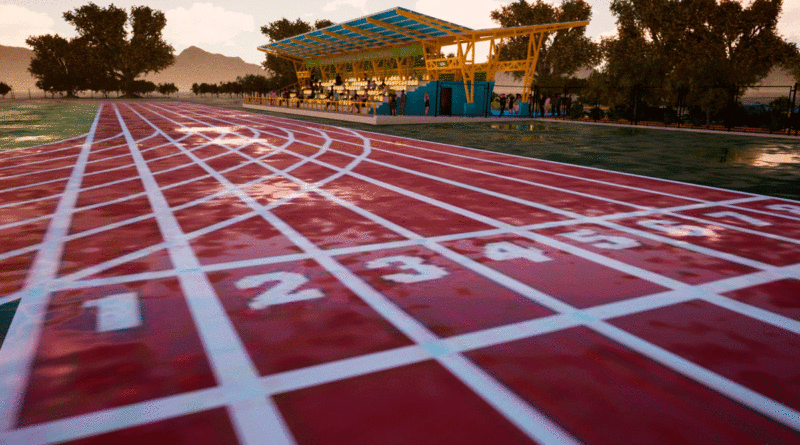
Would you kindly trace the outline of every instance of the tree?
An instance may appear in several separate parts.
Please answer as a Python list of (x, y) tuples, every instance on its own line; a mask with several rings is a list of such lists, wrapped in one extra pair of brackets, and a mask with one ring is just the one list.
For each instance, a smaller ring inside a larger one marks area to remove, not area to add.
[(734, 0), (612, 0), (611, 10), (618, 18), (617, 37), (604, 40), (603, 45), (609, 90), (622, 92), (615, 97), (618, 104), (626, 96), (643, 100), (652, 104), (683, 102), (690, 106), (702, 107), (707, 114), (724, 109), (732, 110), (746, 87), (762, 80), (776, 64), (785, 64), (794, 58), (798, 49), (781, 39), (776, 30), (777, 19), (780, 13), (782, 0), (754, 0), (746, 7)]
[(178, 87), (173, 83), (163, 83), (158, 85), (157, 89), (160, 94), (169, 96), (170, 95), (179, 91)]
[(78, 91), (86, 89), (92, 72), (90, 64), (84, 63), (87, 58), (87, 47), (77, 39), (68, 40), (60, 36), (47, 34), (26, 39), (26, 43), (32, 48), (34, 54), (30, 64), (28, 70), (37, 80), (36, 86), (45, 91), (53, 93), (58, 92), (66, 93), (67, 97), (74, 97)]
[[(597, 64), (599, 53), (598, 46), (585, 35), (585, 27), (577, 27), (550, 33), (542, 44), (535, 74), (537, 83), (547, 85), (561, 85), (567, 77), (572, 75), (581, 68)], [(591, 16), (591, 6), (584, 0), (563, 0), (560, 6), (554, 6), (541, 0), (528, 3), (524, 0), (518, 0), (491, 13), (491, 19), (504, 27), (524, 26), (547, 23), (589, 20)], [(527, 58), (528, 36), (512, 37), (501, 49), (500, 55), (503, 60), (522, 60)], [(520, 78), (524, 73), (515, 71), (515, 77)]]
[(134, 80), (130, 87), (130, 92), (134, 94), (149, 94), (155, 92), (158, 88), (156, 84), (150, 81), (142, 80)]
[(166, 19), (163, 13), (145, 6), (132, 7), (129, 15), (125, 10), (111, 5), (103, 9), (92, 2), (69, 12), (64, 13), (64, 19), (75, 27), (78, 34), (78, 40), (88, 48), (93, 55), (100, 71), (117, 80), (122, 90), (128, 96), (134, 96), (134, 82), (138, 75), (161, 71), (174, 62), (174, 49), (163, 40), (162, 31), (166, 24)]
[[(313, 27), (299, 18), (293, 22), (283, 18), (282, 19), (261, 27), (261, 32), (273, 42), (279, 41), (283, 39), (306, 33), (317, 29), (321, 29), (335, 24), (329, 20), (317, 20)], [(261, 64), (264, 68), (271, 72), (280, 89), (298, 82), (293, 62), (289, 60), (281, 58), (272, 54), (267, 54), (266, 60)]]
[(200, 93), (200, 85), (197, 83), (193, 83), (191, 87), (191, 90), (194, 95), (199, 95)]
[(12, 89), (9, 85), (3, 82), (0, 82), (0, 95), (2, 95), (5, 99), (6, 94), (8, 94)]

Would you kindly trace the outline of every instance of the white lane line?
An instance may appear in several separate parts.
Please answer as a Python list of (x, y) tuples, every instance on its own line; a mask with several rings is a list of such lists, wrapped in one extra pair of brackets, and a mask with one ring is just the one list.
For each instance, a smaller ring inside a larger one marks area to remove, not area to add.
[(689, 376), (694, 380), (762, 414), (796, 430), (800, 431), (800, 413), (793, 409), (746, 387), (719, 375), (664, 349), (631, 334), (608, 323), (599, 321), (590, 325), (595, 331), (621, 344), (642, 355), (650, 358), (683, 375)]
[(800, 244), (800, 240), (793, 238), (786, 237), (762, 231), (750, 229), (743, 227), (726, 223), (716, 220), (712, 220), (681, 214), (668, 213), (664, 215), (667, 216), (693, 221), (711, 225), (716, 225), (727, 229), (750, 234), (762, 237), (769, 238), (794, 244)]
[[(761, 210), (752, 208), (733, 205), (728, 207), (739, 210), (743, 210), (755, 213), (777, 217), (784, 219), (796, 221), (800, 221), (800, 216), (790, 215), (783, 213), (778, 213), (774, 211)], [(800, 202), (792, 202), (792, 205), (797, 205), (800, 209)], [(790, 200), (786, 202), (791, 202)]]
[[(449, 206), (432, 199), (421, 197), (416, 193), (400, 190), (394, 190), (400, 193), (458, 213), (486, 223), (505, 228), (520, 235), (581, 257), (648, 280), (669, 288), (685, 292), (686, 294), (675, 300), (700, 298), (713, 304), (719, 302), (723, 303), (726, 307), (735, 309), (736, 311), (781, 328), (793, 331), (797, 328), (794, 321), (777, 315), (771, 316), (766, 315), (765, 311), (736, 302), (736, 304), (721, 296), (709, 294), (701, 289), (625, 264), (543, 236), (534, 234), (521, 233), (517, 229), (464, 210), (453, 209)], [(750, 391), (738, 384), (718, 376), (710, 371), (704, 370), (704, 374), (684, 374), (705, 384), (704, 379), (709, 375), (713, 374), (718, 381), (725, 381), (724, 388), (733, 388), (737, 394)], [(369, 178), (359, 178), (379, 186), (392, 189), (379, 181)], [(480, 269), (462, 260), (461, 265), (475, 270), (480, 273)], [(680, 359), (677, 355), (661, 353), (660, 357), (670, 357), (676, 360)], [(554, 307), (563, 311), (568, 306), (555, 299), (562, 308)], [(492, 274), (484, 271), (488, 278), (498, 280)], [(785, 423), (785, 417), (770, 416)], [(693, 370), (696, 368), (677, 367), (681, 370)], [(503, 276), (500, 281), (507, 281), (508, 277)], [(619, 303), (619, 307), (625, 307), (625, 303)], [(537, 300), (545, 303), (539, 295)], [(639, 339), (638, 345), (645, 343)], [(439, 253), (447, 254), (446, 250)], [(353, 177), (358, 175), (350, 173)], [(758, 403), (764, 402), (760, 399)]]
[[(482, 369), (457, 354), (449, 354), (435, 359), (530, 437), (542, 443), (551, 444), (577, 443), (578, 442), (548, 418), (525, 403)], [(420, 345), (437, 344), (438, 338), (424, 326), (366, 283), (358, 276), (335, 260), (281, 219), (266, 210), (250, 196), (242, 193), (241, 198), (260, 213), (265, 219), (305, 252), (309, 254), (330, 273), (351, 290), (399, 330)], [(411, 232), (392, 224), (395, 230), (405, 233)], [(224, 177), (219, 176), (220, 183), (226, 181)], [(368, 153), (366, 145), (363, 152)]]
[(45, 234), (39, 250), (33, 261), (21, 293), (21, 301), (7, 332), (3, 347), (0, 351), (0, 431), (10, 430), (17, 422), (23, 395), (29, 380), (30, 370), (38, 342), (50, 295), (47, 286), (56, 276), (64, 248), (64, 240), (71, 224), (71, 217), (95, 134), (104, 108), (101, 103), (77, 161)]
[[(66, 175), (65, 177), (49, 180), (43, 181), (38, 183), (22, 185), (22, 186), (11, 187), (0, 190), (4, 193), (40, 186), (54, 183), (59, 182), (66, 181), (69, 179)], [(32, 201), (47, 199), (56, 195), (47, 196), (38, 198)], [(5, 207), (19, 203), (12, 203), (10, 204), (5, 204), (1, 207)]]
[[(700, 252), (704, 254), (721, 258), (761, 269), (771, 269), (773, 266), (722, 252), (718, 252), (711, 249), (686, 244), (685, 242), (650, 234), (648, 232), (636, 231), (627, 227), (605, 222), (605, 219), (609, 219), (615, 215), (606, 215), (603, 219), (583, 218), (587, 223), (594, 222), (609, 227), (629, 233), (635, 232), (639, 235), (662, 242)], [(437, 201), (409, 191), (393, 186), (389, 187), (383, 181), (377, 182), (370, 177), (367, 181), (382, 187), (391, 189), (394, 187), (394, 191), (429, 203), (458, 213), (483, 222), (488, 224), (497, 226), (497, 223), (489, 218), (449, 205), (442, 205)], [(727, 202), (738, 202), (765, 199), (765, 197), (755, 196), (756, 197), (738, 198)], [(407, 172), (437, 180), (442, 180), (434, 176), (420, 174), (412, 171)], [(318, 164), (337, 170), (338, 167), (318, 161), (314, 161)], [(515, 230), (512, 231), (526, 237), (528, 235)], [(362, 179), (367, 178), (358, 176), (354, 172), (350, 175)], [(458, 183), (454, 184), (462, 187), (467, 186), (463, 184)], [(607, 260), (598, 260), (602, 265)], [(503, 194), (502, 199), (510, 198)], [(709, 206), (715, 205), (712, 203), (705, 204)], [(482, 188), (477, 191), (485, 192)], [(625, 272), (631, 273), (629, 269)], [(335, 149), (330, 151), (338, 152)], [(371, 163), (376, 161), (368, 160)], [(636, 273), (635, 276), (642, 276)], [(338, 153), (347, 154), (343, 152)], [(588, 252), (581, 250), (581, 252)], [(649, 279), (645, 276), (642, 277)]]
[[(606, 220), (615, 218), (619, 215), (637, 214), (641, 212), (636, 212), (598, 217), (588, 217), (568, 211), (559, 209), (496, 192), (439, 177), (418, 172), (378, 161), (367, 159), (367, 161), (408, 173), (445, 183), (476, 191), (480, 193), (523, 204), (565, 216), (582, 219), (585, 223), (601, 223)], [(757, 262), (730, 254), (716, 251), (698, 246), (704, 254), (734, 261), (738, 263), (760, 268), (768, 268), (772, 266)], [(750, 196), (752, 197), (738, 198), (724, 202), (748, 202), (769, 198), (761, 196)], [(686, 248), (685, 242), (673, 240), (669, 238), (661, 237), (659, 241)], [(662, 214), (666, 209), (652, 209), (641, 211), (642, 214)], [(699, 208), (717, 205), (714, 201), (703, 204), (693, 204), (690, 208)], [(339, 168), (320, 161), (313, 161), (318, 164), (330, 168), (337, 169)], [(613, 227), (630, 233), (630, 229), (620, 226)], [(330, 151), (350, 156), (351, 154), (332, 149)], [(302, 157), (302, 155), (290, 153), (298, 157)], [(381, 186), (385, 187), (385, 183), (381, 182)], [(357, 176), (354, 172), (351, 176)], [(350, 143), (345, 141), (339, 141), (345, 143)]]
[[(0, 176), (0, 181), (3, 181), (23, 177), (28, 176), (39, 175), (60, 170), (71, 170), (75, 164), (73, 163), (65, 166), (60, 167), (56, 167), (42, 170), (37, 170), (25, 173), (21, 173), (12, 175)], [(77, 160), (78, 155), (68, 157)], [(66, 178), (70, 172), (66, 172), (65, 176)], [(25, 164), (26, 167), (31, 164)]]
[[(84, 141), (78, 141), (82, 138), (85, 142), (85, 137), (87, 137), (88, 133), (54, 143), (27, 147), (21, 147), (13, 149), (4, 150), (0, 155), (0, 161), (16, 159), (45, 154), (49, 154), (66, 150), (73, 150), (82, 147)], [(22, 155), (5, 157), (6, 154), (13, 153), (24, 150), (34, 150), (37, 149), (41, 149), (42, 150), (35, 153), (29, 153)], [(70, 145), (60, 148), (48, 150), (44, 148), (54, 145), (62, 144), (71, 141), (75, 141), (75, 145)], [(108, 139), (96, 141), (98, 143)]]
[[(128, 423), (121, 423), (118, 427), (135, 426), (144, 415), (149, 422), (224, 405), (226, 395), (216, 388), (149, 401), (138, 404), (32, 426), (15, 431), (7, 436), (16, 443), (37, 443), (33, 437), (54, 437), (60, 440), (67, 440), (116, 429), (116, 423), (104, 423), (103, 419), (124, 418)], [(588, 318), (608, 319), (659, 308), (690, 300), (695, 298), (680, 291), (670, 291), (634, 299), (636, 304), (611, 303), (572, 313), (554, 315), (459, 335), (439, 341), (450, 351), (465, 352), (579, 326)], [(302, 389), (384, 370), (392, 369), (430, 359), (430, 353), (418, 344), (335, 361), (261, 377), (262, 388), (266, 396)], [(173, 403), (179, 399), (182, 403)]]
[(25, 427), (6, 434), (3, 438), (3, 444), (12, 445), (32, 445), (58, 443), (118, 430), (220, 407), (226, 403), (226, 393), (220, 388), (211, 388), (138, 403), (117, 408), (99, 411), (84, 415), (71, 417)]
[[(585, 169), (600, 172), (607, 174), (611, 173), (619, 175), (648, 180), (692, 187), (702, 189), (714, 190), (743, 195), (756, 196), (760, 196), (755, 194), (745, 192), (733, 191), (717, 187), (696, 184), (692, 184), (674, 180), (653, 177), (623, 172), (611, 171), (596, 167), (583, 166), (542, 159), (526, 157), (520, 155), (501, 153), (504, 156), (549, 164), (554, 164), (573, 168), (577, 170)], [(409, 140), (409, 141), (430, 143), (454, 148), (486, 154), (488, 150), (460, 146), (438, 142), (424, 141), (406, 137), (389, 135), (362, 130), (358, 132), (372, 134), (381, 137), (388, 137)], [(687, 196), (677, 195), (675, 196), (686, 198)], [(644, 191), (650, 191), (647, 189), (640, 189)], [(578, 179), (582, 176), (575, 175)]]
[[(601, 172), (607, 174), (614, 174), (631, 177), (704, 189), (715, 190), (750, 196), (760, 196), (751, 193), (732, 191), (716, 187), (687, 183), (673, 180), (651, 177), (629, 173), (610, 171), (595, 167), (582, 166), (512, 154), (490, 152), (486, 150), (460, 146), (440, 142), (426, 141), (401, 136), (397, 136), (362, 130), (356, 130), (360, 134), (373, 135), (375, 141), (394, 143), (394, 139), (408, 140), (417, 143), (424, 143), (444, 146), (469, 151), (477, 152), (483, 155), (489, 153), (536, 162), (555, 164), (572, 168), (576, 170), (586, 169)], [(274, 125), (276, 121), (292, 126), (302, 126), (311, 124), (300, 121), (275, 116), (261, 117), (265, 115), (254, 113), (247, 113), (251, 116), (266, 121), (269, 117), (269, 123), (251, 119), (242, 119), (264, 124), (270, 124)], [(627, 186), (635, 189), (652, 193), (667, 193), (633, 186)], [(342, 128), (324, 124), (315, 124), (316, 126), (336, 130), (342, 130)], [(697, 199), (682, 195), (668, 194), (666, 195), (684, 199)], [(429, 149), (447, 155), (455, 155), (456, 153), (445, 151)], [(586, 178), (577, 174), (568, 176), (573, 178), (587, 180)], [(513, 164), (507, 165), (518, 168), (528, 168)], [(410, 145), (414, 149), (422, 149), (424, 148)], [(476, 159), (485, 160), (480, 157)], [(611, 183), (617, 186), (622, 185)]]
[(765, 271), (756, 272), (751, 274), (737, 276), (699, 285), (700, 287), (713, 293), (720, 294), (745, 288), (752, 287), (775, 281), (787, 279), (800, 279), (800, 265), (792, 265), (779, 268), (775, 268)]
[[(488, 172), (476, 169), (452, 164), (384, 150), (378, 149), (374, 151), (381, 151), (395, 155), (415, 159), (446, 166), (454, 169), (468, 171), (488, 176), (531, 186), (553, 190), (587, 198), (613, 203), (640, 209), (649, 209), (649, 207), (642, 206), (608, 198), (544, 184), (537, 183), (507, 176)], [(375, 160), (369, 159), (366, 161), (400, 170), (409, 170), (390, 164), (385, 164)], [(449, 183), (445, 178), (428, 175), (441, 182)], [(351, 142), (336, 139), (336, 141), (346, 144), (355, 145)], [(461, 187), (471, 189), (466, 184), (458, 183)], [(482, 188), (484, 194), (489, 194), (494, 193)], [(330, 150), (344, 155), (348, 153), (335, 150)], [(555, 208), (549, 208), (548, 211), (556, 213)], [(423, 176), (419, 171), (413, 173)], [(558, 209), (559, 214), (565, 211)], [(542, 205), (536, 204), (537, 208)]]
[[(162, 235), (167, 243), (167, 250), (172, 261), (195, 324), (216, 377), (227, 393), (246, 394), (250, 388), (257, 384), (258, 373), (217, 296), (215, 291), (207, 276), (200, 269), (200, 263), (190, 246), (175, 217), (169, 210), (169, 206), (144, 159), (136, 147), (136, 143), (119, 111), (115, 105), (115, 112), (134, 158), (135, 164), (146, 190)], [(259, 395), (253, 397), (229, 401), (228, 407), (241, 441), (245, 444), (258, 444), (266, 437), (270, 437), (273, 443), (293, 444), (294, 442), (288, 429), (280, 417), (272, 401)], [(254, 416), (259, 420), (252, 422)]]
[[(306, 253), (310, 255), (329, 272), (399, 330), (420, 345), (437, 343), (438, 338), (424, 326), (366, 283), (361, 278), (328, 255), (288, 224), (267, 210), (251, 197), (243, 192), (237, 191), (240, 198)], [(452, 356), (448, 357), (434, 357), (441, 364), (452, 372), (463, 382), (469, 386), (481, 397), (496, 408), (509, 420), (520, 428), (533, 439), (546, 444), (578, 443), (543, 414), (526, 405), (520, 406), (514, 396), (498, 382), (484, 371), (469, 361)], [(227, 179), (216, 173), (217, 180), (229, 187), (232, 185)], [(214, 176), (213, 169), (202, 165)], [(364, 152), (368, 153), (366, 146)]]
[(622, 232), (663, 243), (669, 245), (710, 256), (757, 269), (766, 270), (774, 268), (772, 265), (733, 254), (716, 250), (684, 241), (629, 227), (616, 223), (611, 220), (605, 221), (596, 221), (596, 224)]

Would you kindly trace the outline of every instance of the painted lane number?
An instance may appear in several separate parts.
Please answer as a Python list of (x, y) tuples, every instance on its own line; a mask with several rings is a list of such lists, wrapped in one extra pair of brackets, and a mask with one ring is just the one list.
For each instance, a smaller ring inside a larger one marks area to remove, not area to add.
[(798, 215), (800, 215), (800, 206), (796, 205), (786, 204), (773, 204), (766, 207), (771, 210), (780, 211), (791, 213)]
[(381, 276), (382, 278), (400, 283), (413, 283), (437, 279), (448, 275), (447, 271), (441, 267), (424, 263), (424, 259), (416, 257), (399, 255), (372, 260), (365, 265), (369, 269), (378, 269), (388, 267), (396, 267), (402, 270), (408, 270), (415, 273), (400, 273)]
[(484, 245), (484, 255), (488, 258), (497, 261), (516, 259), (526, 259), (535, 262), (544, 262), (553, 260), (546, 256), (541, 250), (531, 247), (523, 247), (510, 242), (496, 242)]
[(319, 298), (324, 296), (323, 292), (318, 289), (308, 289), (297, 291), (296, 290), (309, 281), (306, 277), (300, 274), (291, 272), (280, 271), (245, 277), (236, 282), (237, 289), (250, 289), (259, 287), (271, 282), (276, 282), (278, 283), (252, 299), (248, 304), (251, 309), (256, 310), (262, 309), (272, 305), (282, 304), (292, 302)]
[(678, 222), (667, 220), (642, 220), (637, 222), (638, 225), (648, 228), (666, 233), (673, 236), (713, 236), (714, 232), (707, 228), (698, 226), (681, 224)]
[(595, 247), (603, 249), (619, 250), (636, 247), (642, 245), (637, 241), (630, 238), (618, 236), (612, 236), (596, 234), (593, 230), (587, 229), (582, 229), (574, 232), (559, 234), (562, 236), (582, 243), (589, 244)]
[(142, 325), (141, 311), (138, 296), (135, 292), (127, 292), (108, 296), (98, 299), (90, 300), (83, 303), (83, 308), (88, 308), (92, 307), (97, 309), (97, 316), (96, 331), (101, 333), (133, 328)]
[(704, 215), (716, 218), (724, 218), (729, 217), (734, 218), (754, 226), (762, 227), (771, 225), (770, 223), (760, 220), (744, 214), (732, 211), (721, 211), (723, 212), (708, 213)]

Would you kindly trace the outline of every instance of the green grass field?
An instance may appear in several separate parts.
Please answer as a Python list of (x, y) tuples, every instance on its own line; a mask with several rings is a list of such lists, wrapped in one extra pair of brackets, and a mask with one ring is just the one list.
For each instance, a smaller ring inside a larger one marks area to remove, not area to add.
[(69, 101), (0, 101), (0, 151), (11, 149), (45, 144), (74, 137), (88, 132), (98, 108), (98, 104), (92, 103)]

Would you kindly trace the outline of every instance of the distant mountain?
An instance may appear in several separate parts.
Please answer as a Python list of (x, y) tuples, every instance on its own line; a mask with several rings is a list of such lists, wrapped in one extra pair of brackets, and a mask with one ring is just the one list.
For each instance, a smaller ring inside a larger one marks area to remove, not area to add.
[(27, 70), (33, 57), (33, 51), (26, 48), (16, 47), (12, 47), (0, 45), (0, 81), (5, 83), (12, 87), (12, 89), (18, 92), (22, 92), (31, 89), (36, 89), (35, 84), (35, 80)]
[(192, 45), (184, 50), (177, 56), (174, 64), (161, 72), (148, 75), (144, 79), (157, 83), (175, 83), (180, 91), (190, 91), (192, 83), (217, 83), (235, 80), (239, 76), (252, 75), (266, 75), (265, 71), (259, 65), (248, 63), (237, 57), (230, 57), (219, 54), (210, 53)]
[[(217, 83), (235, 80), (238, 76), (253, 75), (267, 75), (259, 65), (248, 63), (239, 58), (210, 53), (194, 46), (190, 46), (175, 57), (175, 63), (166, 69), (158, 73), (147, 75), (144, 79), (157, 83), (175, 83), (181, 92), (190, 92), (192, 83)], [(35, 80), (27, 70), (34, 53), (26, 48), (4, 46), (0, 44), (0, 81), (10, 85), (19, 95), (29, 89), (35, 90)]]

